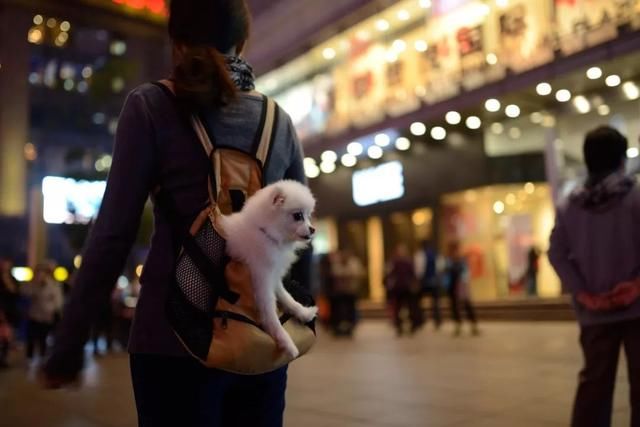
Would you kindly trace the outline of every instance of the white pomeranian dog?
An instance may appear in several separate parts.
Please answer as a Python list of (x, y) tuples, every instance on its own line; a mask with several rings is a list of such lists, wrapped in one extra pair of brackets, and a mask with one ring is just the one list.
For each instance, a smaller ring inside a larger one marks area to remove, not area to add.
[(314, 319), (318, 311), (317, 307), (306, 307), (297, 302), (284, 287), (282, 280), (297, 258), (297, 252), (308, 246), (315, 232), (311, 222), (311, 215), (315, 207), (315, 200), (309, 189), (298, 181), (282, 180), (263, 188), (250, 197), (240, 212), (220, 218), (222, 227), (225, 232), (227, 241), (226, 251), (230, 257), (247, 265), (251, 274), (256, 304), (264, 330), (274, 339), (278, 346), (293, 358), (298, 356), (299, 352), (293, 341), (280, 322), (277, 311), (277, 302), (282, 309), (305, 323)]

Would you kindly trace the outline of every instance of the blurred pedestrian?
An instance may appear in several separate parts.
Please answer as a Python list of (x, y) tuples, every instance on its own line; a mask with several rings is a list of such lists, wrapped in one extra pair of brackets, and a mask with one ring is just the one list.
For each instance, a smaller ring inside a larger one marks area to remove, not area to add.
[(558, 206), (556, 221), (550, 240), (549, 258), (561, 279), (564, 287), (574, 297), (574, 306), (580, 326), (580, 341), (584, 357), (584, 366), (580, 373), (573, 411), (572, 427), (607, 427), (611, 425), (614, 390), (620, 349), (625, 348), (630, 388), (631, 426), (640, 426), (640, 225), (640, 190), (634, 178), (625, 175), (627, 139), (615, 129), (604, 125), (590, 132), (585, 137), (583, 149), (588, 175), (587, 181)]
[[(287, 366), (264, 375), (244, 376), (206, 368), (189, 355), (172, 331), (164, 309), (169, 284), (173, 278), (179, 246), (176, 234), (187, 231), (209, 197), (207, 193), (211, 163), (188, 119), (195, 113), (200, 116), (211, 139), (217, 144), (251, 154), (267, 114), (265, 98), (253, 92), (255, 87), (252, 69), (241, 55), (249, 38), (250, 14), (245, 1), (180, 0), (169, 3), (169, 32), (172, 43), (174, 67), (169, 84), (145, 84), (135, 89), (128, 97), (121, 114), (115, 140), (113, 162), (100, 212), (88, 240), (82, 263), (57, 335), (53, 352), (42, 372), (41, 381), (48, 387), (58, 387), (74, 382), (83, 366), (83, 346), (88, 338), (90, 325), (102, 307), (108, 304), (112, 288), (122, 271), (139, 225), (141, 215), (149, 194), (160, 188), (160, 197), (154, 197), (154, 231), (150, 250), (140, 279), (143, 290), (137, 303), (129, 344), (132, 381), (140, 426), (242, 425), (260, 427), (282, 426), (287, 376)], [(278, 107), (270, 117), (274, 119), (268, 165), (264, 169), (265, 185), (287, 178), (305, 183), (302, 150), (290, 118), (284, 110)], [(176, 215), (171, 215), (161, 200), (174, 202)], [(242, 203), (243, 193), (232, 194), (234, 208)], [(305, 287), (306, 273), (293, 278)], [(237, 170), (242, 172), (245, 165), (240, 163)]]
[(357, 297), (361, 285), (361, 281), (364, 276), (364, 269), (359, 259), (349, 250), (337, 252), (331, 259), (332, 279), (333, 284), (332, 301), (333, 307), (331, 311), (332, 315), (331, 323), (334, 334), (338, 336), (352, 336), (357, 320)]
[(30, 361), (37, 352), (42, 358), (47, 354), (47, 339), (54, 327), (56, 320), (60, 313), (63, 307), (63, 293), (61, 285), (53, 279), (53, 269), (52, 265), (47, 263), (38, 265), (35, 270), (33, 280), (23, 286), (23, 293), (29, 300), (27, 331), (27, 349), (26, 356)]
[(441, 327), (442, 321), (440, 303), (440, 298), (442, 290), (441, 283), (441, 260), (437, 251), (430, 240), (424, 240), (414, 258), (414, 262), (416, 273), (420, 283), (422, 293), (431, 299), (431, 310), (433, 314), (434, 325), (437, 331)]
[(528, 296), (537, 296), (537, 280), (539, 269), (539, 262), (540, 252), (535, 246), (531, 246), (527, 256), (527, 269), (525, 275), (525, 283)]
[(448, 247), (448, 258), (445, 273), (448, 294), (452, 313), (452, 317), (455, 323), (454, 336), (460, 336), (462, 329), (462, 319), (460, 309), (464, 309), (467, 318), (471, 326), (471, 331), (473, 335), (479, 335), (479, 330), (475, 310), (472, 303), (470, 289), (469, 271), (468, 266), (458, 241), (451, 241)]
[(19, 289), (17, 280), (13, 277), (12, 272), (13, 263), (8, 259), (0, 259), (0, 312), (4, 313), (5, 319), (10, 327), (15, 328), (17, 327), (20, 321), (19, 309), (18, 305), (19, 301)]
[(414, 333), (423, 325), (423, 315), (420, 303), (420, 288), (415, 274), (414, 265), (407, 246), (403, 244), (399, 244), (396, 248), (387, 268), (387, 274), (385, 280), (388, 296), (393, 300), (392, 313), (397, 335), (401, 336), (405, 330), (403, 314), (403, 309), (406, 308), (410, 323), (410, 334)]

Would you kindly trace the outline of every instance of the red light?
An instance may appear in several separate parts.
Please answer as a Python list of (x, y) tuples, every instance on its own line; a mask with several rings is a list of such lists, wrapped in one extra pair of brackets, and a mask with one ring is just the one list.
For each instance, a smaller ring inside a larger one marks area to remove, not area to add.
[(111, 0), (113, 3), (134, 9), (141, 10), (145, 9), (155, 14), (166, 15), (166, 10), (164, 0)]

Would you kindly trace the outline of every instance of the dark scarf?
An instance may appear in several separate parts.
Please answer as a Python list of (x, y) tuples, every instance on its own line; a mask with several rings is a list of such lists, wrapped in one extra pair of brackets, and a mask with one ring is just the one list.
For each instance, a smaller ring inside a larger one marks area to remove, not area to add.
[(573, 192), (571, 196), (571, 200), (578, 203), (586, 209), (601, 210), (607, 209), (610, 205), (622, 198), (631, 191), (635, 184), (635, 180), (622, 172), (617, 172), (611, 174), (603, 180), (591, 185), (587, 184)]
[(255, 89), (253, 69), (242, 57), (229, 55), (225, 55), (226, 64), (232, 80), (241, 91), (251, 91)]

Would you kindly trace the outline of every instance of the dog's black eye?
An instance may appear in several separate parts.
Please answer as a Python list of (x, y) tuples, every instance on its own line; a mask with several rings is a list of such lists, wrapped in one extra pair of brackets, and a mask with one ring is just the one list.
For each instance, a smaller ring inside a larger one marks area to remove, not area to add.
[(304, 216), (302, 212), (294, 212), (292, 216), (295, 221), (299, 222), (304, 220)]

